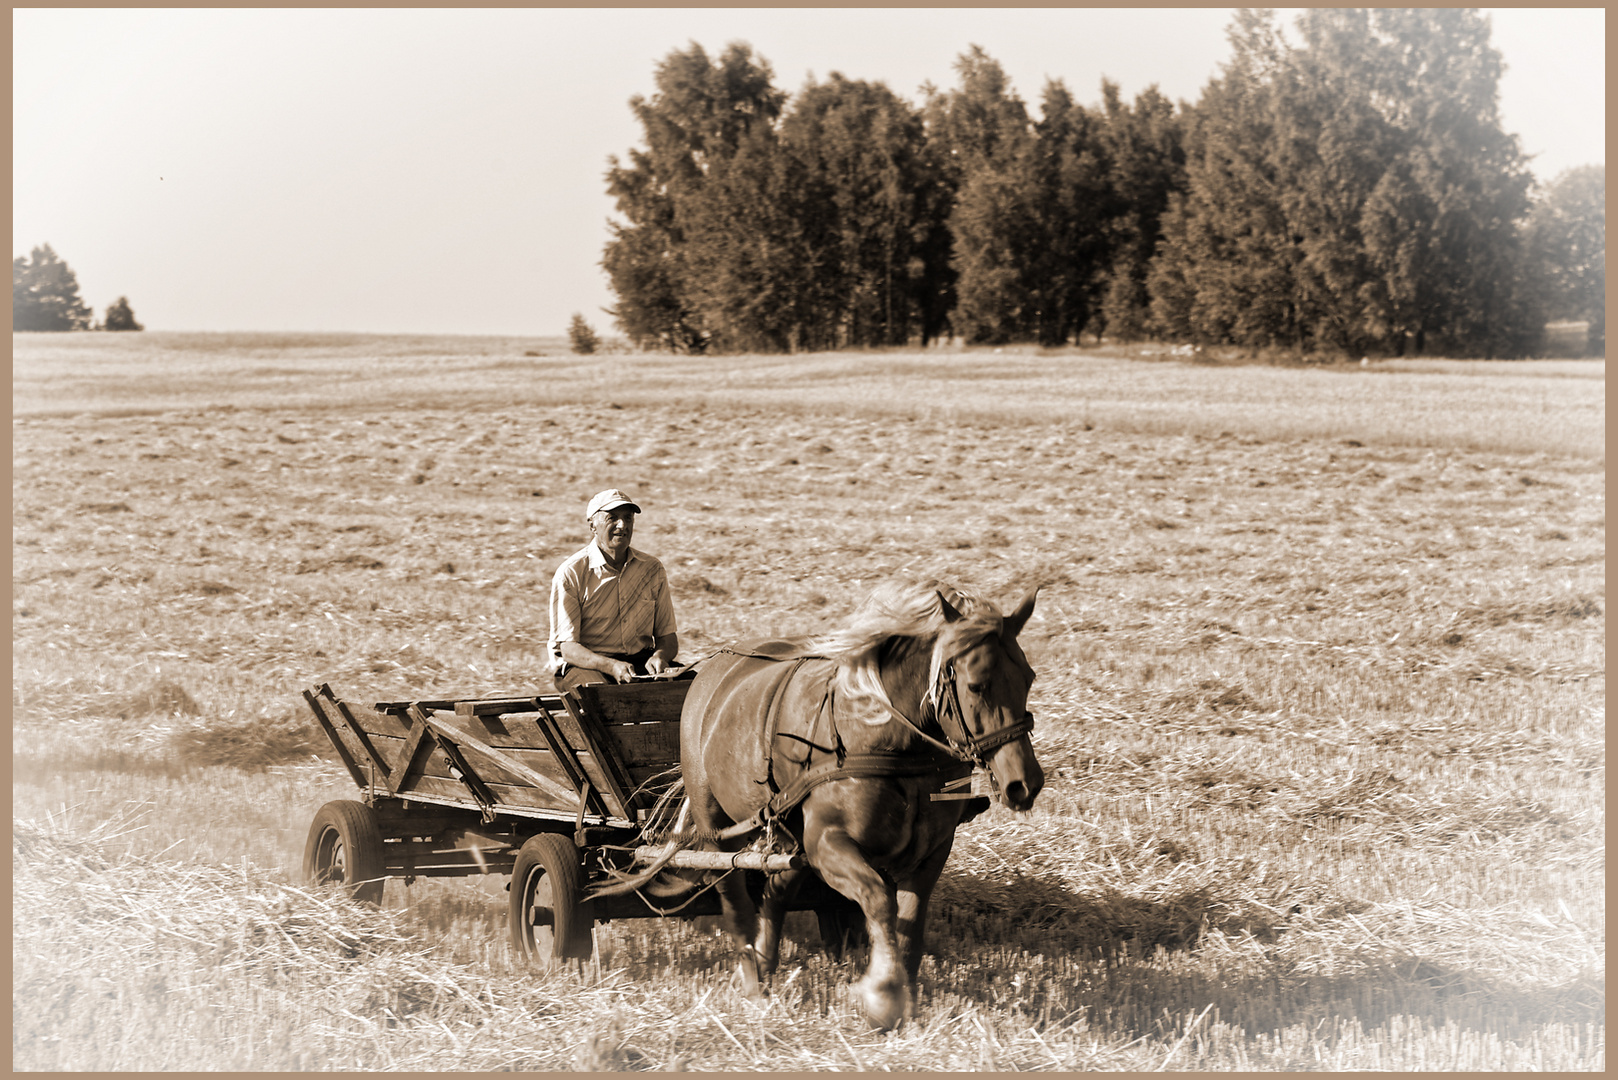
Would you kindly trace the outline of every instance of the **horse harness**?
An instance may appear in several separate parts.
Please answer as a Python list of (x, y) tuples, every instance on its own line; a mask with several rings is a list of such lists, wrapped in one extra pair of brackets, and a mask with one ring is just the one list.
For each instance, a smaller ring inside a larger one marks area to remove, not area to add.
[[(988, 758), (996, 749), (1030, 732), (1033, 726), (1033, 714), (1025, 712), (1024, 719), (977, 738), (967, 729), (958, 696), (953, 663), (945, 665), (935, 692), (935, 716), (945, 740), (935, 739), (885, 699), (880, 702), (891, 715), (936, 749), (934, 754), (918, 757), (914, 752), (876, 751), (854, 754), (847, 751), (833, 717), (835, 692), (829, 679), (816, 713), (817, 721), (810, 734), (818, 731), (822, 716), (831, 730), (831, 746), (822, 746), (807, 737), (780, 730), (781, 703), (790, 682), (807, 662), (829, 658), (812, 654), (787, 654), (726, 648), (719, 651), (783, 664), (775, 676), (765, 717), (764, 739), (766, 767), (765, 783), (771, 788), (771, 797), (749, 821), (765, 828), (801, 804), (815, 788), (830, 781), (851, 778), (937, 777), (940, 790), (929, 794), (932, 801), (982, 799), (982, 808), (987, 809), (987, 798), (956, 790), (968, 784), (975, 767), (988, 768)], [(805, 743), (809, 749), (833, 756), (807, 767), (782, 787), (775, 778), (775, 746), (778, 737)], [(939, 687), (947, 688), (947, 694), (938, 694)]]

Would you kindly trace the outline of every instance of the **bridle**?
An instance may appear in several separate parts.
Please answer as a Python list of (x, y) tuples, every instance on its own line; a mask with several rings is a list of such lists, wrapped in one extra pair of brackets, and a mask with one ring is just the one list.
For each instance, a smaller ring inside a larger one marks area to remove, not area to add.
[(953, 662), (945, 663), (938, 683), (934, 689), (934, 716), (947, 741), (950, 752), (959, 759), (972, 762), (975, 766), (987, 768), (989, 757), (1002, 746), (1029, 734), (1034, 726), (1033, 714), (1025, 709), (1022, 719), (980, 736), (974, 735), (967, 727), (958, 696), (958, 687)]
[(889, 712), (921, 738), (956, 759), (984, 769), (989, 769), (988, 759), (999, 748), (1030, 733), (1034, 726), (1034, 715), (1026, 709), (1022, 719), (980, 736), (973, 734), (967, 726), (959, 700), (957, 679), (952, 656), (940, 666), (939, 677), (924, 701), (932, 700), (932, 717), (945, 738), (941, 741), (923, 731), (922, 724), (907, 717), (889, 702), (882, 702)]

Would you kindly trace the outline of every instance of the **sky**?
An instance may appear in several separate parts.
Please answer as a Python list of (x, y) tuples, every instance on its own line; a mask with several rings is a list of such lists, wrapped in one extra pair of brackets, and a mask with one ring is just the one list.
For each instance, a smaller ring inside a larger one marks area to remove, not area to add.
[[(62, 9), (13, 9), (13, 256), (46, 242), (75, 270), (84, 300), (100, 315), (122, 295), (148, 330), (562, 335), (575, 312), (609, 335), (613, 297), (599, 263), (614, 208), (604, 186), (608, 160), (642, 144), (628, 100), (653, 94), (656, 63), (695, 41), (713, 56), (740, 39), (772, 66), (775, 87), (790, 93), (833, 73), (881, 83), (918, 105), (923, 84), (953, 88), (955, 58), (975, 43), (1001, 64), (1034, 114), (1047, 79), (1061, 79), (1081, 104), (1098, 103), (1103, 76), (1119, 84), (1127, 101), (1153, 83), (1171, 99), (1192, 102), (1229, 56), (1230, 8), (992, 8)], [(1539, 180), (1605, 158), (1605, 9), (1487, 9), (1507, 68), (1499, 90), (1504, 129), (1519, 136)]]

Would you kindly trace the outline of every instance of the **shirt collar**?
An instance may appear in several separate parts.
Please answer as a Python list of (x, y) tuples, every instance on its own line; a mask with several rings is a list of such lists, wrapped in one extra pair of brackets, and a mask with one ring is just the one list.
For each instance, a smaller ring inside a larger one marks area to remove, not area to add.
[[(596, 540), (592, 539), (588, 546), (589, 560), (589, 567), (598, 574), (603, 570), (611, 567)], [(635, 550), (632, 546), (628, 552), (624, 565), (625, 568), (638, 557)]]

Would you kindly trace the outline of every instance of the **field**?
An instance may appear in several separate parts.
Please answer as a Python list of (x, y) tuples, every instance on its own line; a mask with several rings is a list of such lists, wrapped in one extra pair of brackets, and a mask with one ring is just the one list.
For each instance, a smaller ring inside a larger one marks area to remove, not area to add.
[[(332, 1070), (1601, 1070), (1604, 1066), (1604, 367), (1600, 361), (1467, 364), (1424, 361), (1303, 369), (1143, 351), (837, 353), (791, 358), (570, 357), (555, 339), (149, 334), (13, 335), (14, 1069)], [(1031, 701), (1047, 788), (1027, 815), (997, 807), (962, 830), (938, 893), (913, 1021), (891, 1034), (866, 1031), (843, 992), (864, 961), (831, 962), (808, 919), (795, 915), (771, 996), (752, 1002), (729, 990), (730, 952), (710, 920), (621, 921), (597, 928), (597, 959), (583, 969), (536, 975), (515, 961), (505, 936), (502, 880), (390, 881), (378, 910), (299, 880), (303, 837), (318, 806), (354, 793), (297, 697), (316, 681), (360, 702), (544, 690), (545, 598), (554, 566), (584, 542), (583, 501), (605, 486), (625, 487), (644, 507), (635, 542), (669, 565), (687, 660), (740, 636), (826, 628), (886, 575), (935, 575), (1004, 603), (1043, 586), (1023, 642), (1038, 673)]]

